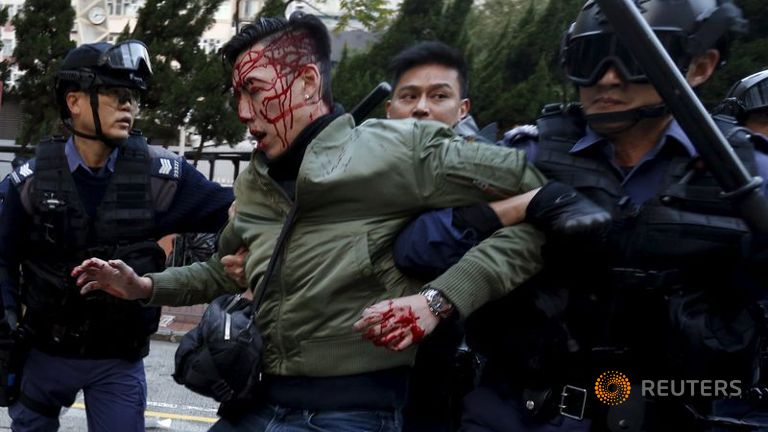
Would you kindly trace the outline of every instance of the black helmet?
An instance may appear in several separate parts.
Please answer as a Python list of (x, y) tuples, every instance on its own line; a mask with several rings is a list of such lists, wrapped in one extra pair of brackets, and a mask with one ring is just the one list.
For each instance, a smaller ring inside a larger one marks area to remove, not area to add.
[(57, 101), (61, 109), (62, 119), (66, 119), (70, 115), (66, 105), (65, 93), (73, 88), (84, 91), (95, 90), (99, 87), (105, 86), (112, 87), (122, 87), (140, 90), (146, 90), (148, 81), (152, 74), (152, 70), (146, 45), (140, 41), (134, 40), (127, 40), (114, 45), (105, 42), (89, 44), (84, 44), (70, 51), (64, 59), (56, 75), (56, 93)]
[(757, 111), (768, 110), (768, 70), (765, 70), (751, 75), (739, 81), (732, 86), (726, 97), (726, 102), (731, 101), (738, 109), (738, 115), (745, 115)]
[[(641, 14), (656, 34), (677, 66), (684, 71), (692, 59), (712, 48), (719, 49), (723, 63), (727, 55), (728, 47), (734, 33), (746, 32), (746, 23), (739, 8), (728, 0), (680, 0), (676, 1), (654, 0), (634, 0)], [(648, 82), (644, 71), (631, 54), (616, 38), (613, 29), (595, 0), (588, 0), (577, 17), (564, 36), (561, 54), (561, 61), (570, 80), (577, 85), (586, 86), (594, 85), (604, 74), (609, 64), (615, 65), (624, 78), (633, 82)]]

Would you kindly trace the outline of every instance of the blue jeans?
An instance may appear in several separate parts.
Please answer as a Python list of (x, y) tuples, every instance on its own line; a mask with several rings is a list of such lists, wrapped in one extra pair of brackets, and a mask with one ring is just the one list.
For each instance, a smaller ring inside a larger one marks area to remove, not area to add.
[(208, 432), (258, 431), (263, 432), (400, 432), (402, 425), (401, 410), (355, 410), (317, 411), (287, 408), (271, 405), (265, 405), (257, 408), (233, 422), (222, 418)]
[[(144, 412), (146, 405), (146, 379), (142, 360), (132, 362), (116, 359), (95, 360), (73, 359), (51, 356), (34, 349), (30, 352), (25, 364), (21, 385), (22, 393), (34, 400), (51, 408), (69, 407), (73, 404), (80, 389), (84, 392), (88, 430), (92, 432), (144, 432)], [(59, 427), (59, 416), (47, 416), (29, 408), (20, 402), (16, 402), (8, 410), (12, 423), (11, 427), (14, 432), (40, 432), (57, 431)]]

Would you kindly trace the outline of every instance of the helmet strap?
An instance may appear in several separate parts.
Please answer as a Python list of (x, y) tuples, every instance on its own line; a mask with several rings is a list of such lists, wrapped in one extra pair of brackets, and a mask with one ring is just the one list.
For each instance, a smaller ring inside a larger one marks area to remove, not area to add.
[(98, 92), (96, 87), (92, 87), (89, 92), (90, 98), (90, 102), (96, 135), (89, 134), (76, 130), (72, 124), (70, 118), (63, 121), (64, 126), (73, 134), (80, 137), (88, 139), (101, 141), (109, 147), (112, 148), (116, 148), (119, 144), (120, 140), (111, 139), (105, 136), (102, 131), (100, 119), (98, 111), (99, 102), (98, 101)]
[(637, 125), (642, 119), (659, 118), (664, 116), (669, 113), (668, 107), (664, 103), (656, 105), (641, 107), (634, 109), (623, 111), (585, 115), (585, 119), (592, 128), (596, 130), (604, 130), (606, 125), (613, 124), (621, 124), (621, 126), (615, 129), (611, 129), (609, 133), (619, 133), (630, 129)]

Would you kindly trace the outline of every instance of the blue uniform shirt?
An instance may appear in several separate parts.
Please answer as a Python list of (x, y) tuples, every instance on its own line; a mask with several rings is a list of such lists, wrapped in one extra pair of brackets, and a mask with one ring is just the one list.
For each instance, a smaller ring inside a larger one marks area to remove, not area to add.
[(0, 180), (0, 216), (2, 215), (3, 203), (4, 205), (5, 198), (7, 194), (11, 184), (9, 175), (8, 177), (7, 175), (1, 182)]
[[(396, 240), (394, 248), (394, 256), (397, 267), (406, 274), (415, 275), (425, 274), (425, 269), (431, 274), (440, 274), (454, 264), (471, 248), (484, 239), (466, 231), (462, 233), (452, 225), (452, 209), (441, 209), (424, 213), (405, 227)], [(662, 150), (668, 146), (679, 146), (693, 158), (698, 154), (690, 140), (677, 122), (673, 120), (661, 136), (655, 147), (644, 156), (639, 163), (627, 172), (615, 162), (613, 144), (607, 139), (588, 128), (584, 137), (575, 143), (570, 152), (577, 153), (599, 146), (603, 150), (597, 153), (606, 159), (613, 166), (627, 196), (638, 205), (643, 203), (658, 193), (670, 162), (669, 158), (659, 157)], [(755, 152), (759, 175), (768, 180), (768, 155), (759, 145)], [(529, 161), (535, 160), (536, 148), (536, 140), (528, 140), (516, 146), (525, 148)], [(768, 138), (759, 135), (757, 139), (765, 143), (764, 147), (768, 149)], [(764, 195), (768, 195), (768, 185), (764, 182), (762, 190)]]
[(110, 173), (113, 173), (119, 150), (117, 148), (112, 151), (108, 157), (105, 166), (95, 172), (89, 167), (88, 167), (80, 154), (75, 147), (73, 139), (70, 137), (65, 146), (65, 154), (70, 172), (74, 173), (78, 167), (81, 167), (93, 176), (98, 177), (102, 177), (106, 176)]

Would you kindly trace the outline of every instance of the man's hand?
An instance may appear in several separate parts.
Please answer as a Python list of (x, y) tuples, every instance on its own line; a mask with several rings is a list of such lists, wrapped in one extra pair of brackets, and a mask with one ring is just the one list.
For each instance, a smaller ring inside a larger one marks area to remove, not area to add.
[(592, 234), (600, 235), (606, 232), (612, 221), (612, 215), (569, 185), (555, 181), (551, 181), (541, 188), (528, 205), (526, 212), (526, 220), (546, 232), (552, 232), (565, 235)]
[(363, 333), (364, 338), (370, 340), (377, 346), (383, 346), (394, 351), (401, 351), (422, 340), (424, 336), (430, 334), (438, 324), (439, 320), (431, 311), (424, 296), (419, 294), (381, 302), (365, 309), (360, 320), (354, 324), (355, 329)]
[(241, 287), (247, 287), (247, 282), (245, 274), (245, 259), (249, 250), (241, 246), (234, 255), (227, 255), (221, 258), (221, 263), (224, 267), (225, 273)]
[(89, 258), (72, 270), (71, 276), (77, 279), (77, 284), (81, 289), (80, 293), (84, 295), (94, 290), (102, 290), (118, 298), (130, 300), (150, 298), (153, 291), (153, 284), (151, 279), (146, 277), (139, 277), (132, 268), (127, 265), (121, 260), (114, 260), (106, 261), (96, 258)]

